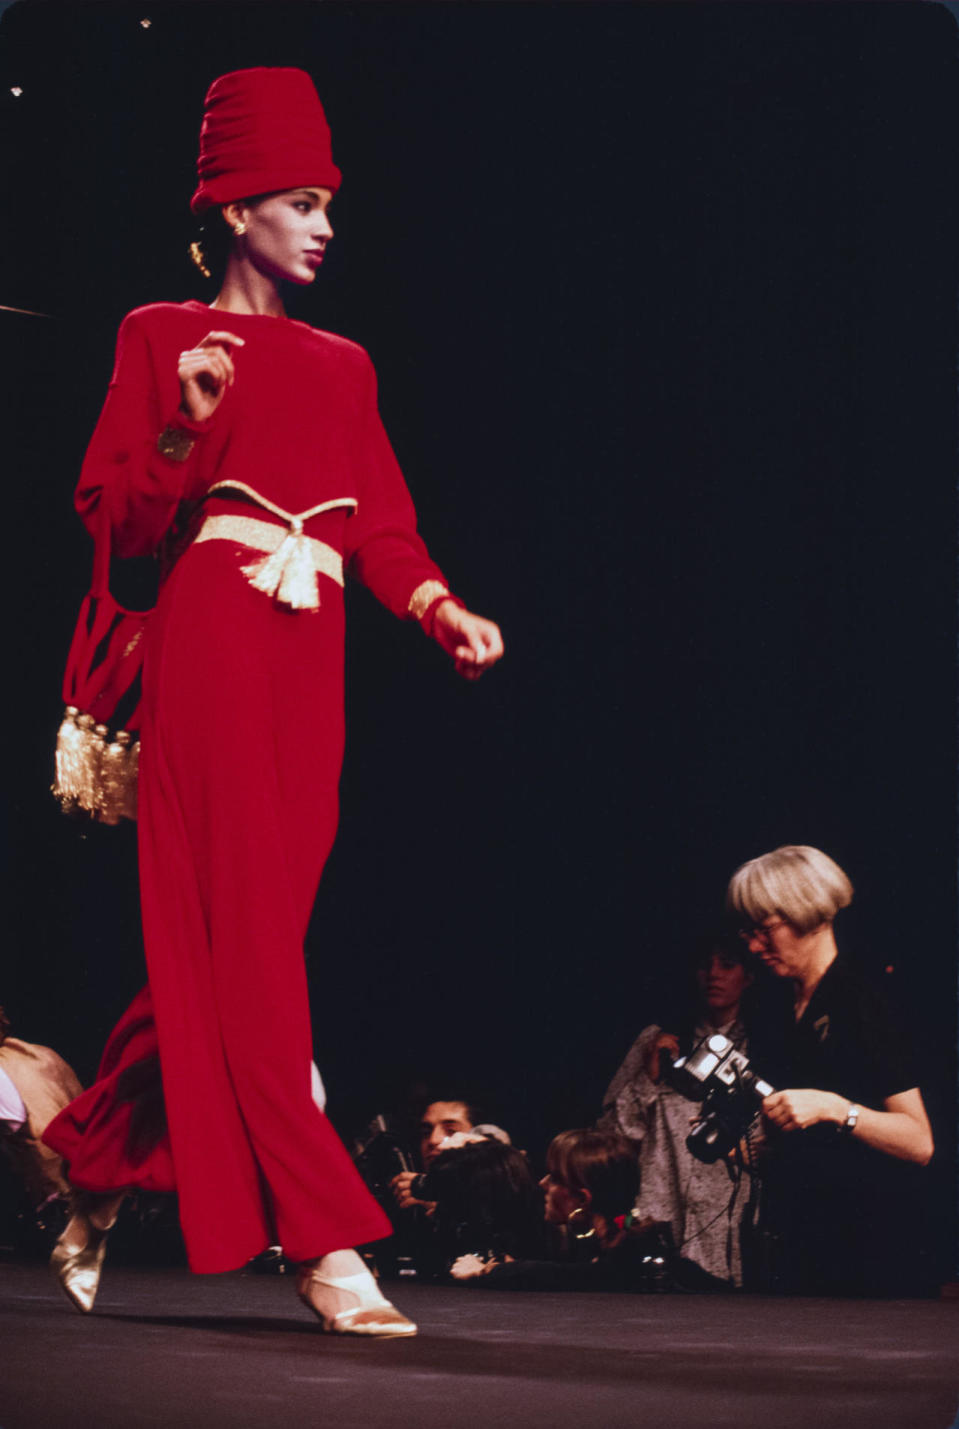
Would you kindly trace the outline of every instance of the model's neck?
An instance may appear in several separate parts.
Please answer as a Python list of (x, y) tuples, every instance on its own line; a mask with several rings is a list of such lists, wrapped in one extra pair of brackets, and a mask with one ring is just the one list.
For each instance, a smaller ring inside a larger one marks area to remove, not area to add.
[(214, 310), (234, 313), (285, 317), (285, 309), (276, 283), (272, 278), (231, 254), (228, 260), (223, 283), (217, 297), (210, 306)]

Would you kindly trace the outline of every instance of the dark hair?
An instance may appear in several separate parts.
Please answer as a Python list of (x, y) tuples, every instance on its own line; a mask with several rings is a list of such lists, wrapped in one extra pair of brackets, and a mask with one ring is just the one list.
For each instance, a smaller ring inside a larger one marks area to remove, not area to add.
[(522, 1151), (495, 1140), (481, 1140), (439, 1153), (424, 1178), (424, 1195), (438, 1203), (433, 1222), (438, 1235), (449, 1241), (455, 1253), (487, 1251), (525, 1259), (542, 1253), (544, 1240), (543, 1196)]
[[(214, 205), (203, 214), (196, 237), (189, 250), (192, 261), (200, 271), (208, 270), (208, 276), (218, 282), (222, 282), (233, 240), (232, 227), (226, 221), (222, 211), (223, 205)], [(243, 198), (241, 202), (250, 207), (285, 190), (276, 190)]]
[(634, 1207), (639, 1191), (639, 1168), (636, 1150), (630, 1141), (618, 1133), (585, 1128), (563, 1131), (552, 1140), (547, 1153), (547, 1169), (551, 1177), (573, 1191), (589, 1191), (591, 1209), (608, 1220), (628, 1213)]
[(223, 216), (220, 208), (215, 207), (205, 212), (194, 242), (190, 247), (190, 255), (195, 265), (201, 272), (206, 269), (210, 278), (218, 282), (222, 281), (233, 238), (232, 231)]
[(690, 967), (694, 973), (708, 966), (713, 953), (719, 953), (725, 960), (749, 968), (752, 963), (752, 959), (744, 942), (735, 929), (727, 924), (699, 936), (693, 943), (690, 949)]
[[(753, 960), (735, 928), (727, 923), (708, 930), (695, 939), (689, 947), (686, 959), (679, 961), (679, 969), (683, 974), (681, 983), (677, 982), (663, 998), (658, 1013), (652, 1020), (678, 1037), (681, 1051), (688, 1055), (694, 1044), (694, 1035), (703, 1013), (701, 997), (695, 983), (696, 975), (708, 965), (712, 954), (717, 952), (726, 960), (744, 967), (752, 980), (754, 972)], [(747, 985), (740, 1003), (739, 1019), (747, 1025), (752, 1019), (753, 988)]]
[(5, 1041), (11, 1029), (11, 1024), (2, 1006), (0, 1006), (0, 1046)]
[(415, 1115), (418, 1122), (422, 1120), (428, 1107), (436, 1103), (458, 1104), (465, 1107), (471, 1127), (487, 1120), (484, 1106), (464, 1088), (442, 1089), (436, 1091), (431, 1089), (420, 1097), (415, 1104)]

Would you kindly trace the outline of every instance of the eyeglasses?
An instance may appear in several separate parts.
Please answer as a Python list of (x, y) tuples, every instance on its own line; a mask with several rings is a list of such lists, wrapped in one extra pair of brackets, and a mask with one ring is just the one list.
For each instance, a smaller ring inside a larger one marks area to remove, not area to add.
[(740, 939), (747, 943), (758, 938), (767, 942), (772, 931), (781, 926), (789, 926), (789, 919), (780, 918), (766, 923), (752, 925), (739, 930), (738, 935)]

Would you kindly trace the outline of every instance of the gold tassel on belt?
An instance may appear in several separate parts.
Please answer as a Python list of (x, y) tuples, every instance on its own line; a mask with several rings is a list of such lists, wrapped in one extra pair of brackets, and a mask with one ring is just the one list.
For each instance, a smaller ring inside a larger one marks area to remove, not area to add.
[(218, 492), (238, 491), (250, 498), (254, 503), (282, 520), (289, 528), (281, 540), (277, 528), (253, 519), (226, 515), (208, 517), (196, 537), (197, 542), (212, 539), (234, 539), (265, 552), (261, 558), (240, 568), (250, 584), (282, 605), (294, 610), (317, 610), (320, 604), (316, 574), (322, 572), (342, 586), (342, 554), (331, 547), (304, 534), (304, 523), (316, 515), (339, 508), (357, 509), (357, 499), (345, 497), (325, 501), (299, 513), (288, 512), (243, 482), (225, 479), (209, 487), (208, 495)]
[(293, 609), (318, 609), (319, 603), (316, 570), (311, 554), (309, 540), (304, 534), (302, 518), (296, 517), (291, 520), (289, 531), (275, 551), (241, 568), (253, 587)]

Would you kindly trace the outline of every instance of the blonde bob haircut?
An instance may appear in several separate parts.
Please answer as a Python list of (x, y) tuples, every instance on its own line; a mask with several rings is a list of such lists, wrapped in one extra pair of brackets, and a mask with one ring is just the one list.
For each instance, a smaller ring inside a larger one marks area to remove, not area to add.
[(788, 920), (800, 934), (806, 934), (826, 922), (831, 922), (837, 912), (851, 903), (854, 888), (844, 871), (827, 855), (815, 847), (788, 844), (745, 863), (736, 870), (729, 883), (726, 898), (727, 908), (748, 924), (757, 925), (767, 918), (778, 915)]

